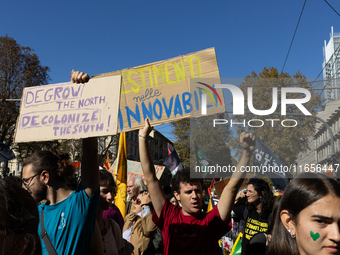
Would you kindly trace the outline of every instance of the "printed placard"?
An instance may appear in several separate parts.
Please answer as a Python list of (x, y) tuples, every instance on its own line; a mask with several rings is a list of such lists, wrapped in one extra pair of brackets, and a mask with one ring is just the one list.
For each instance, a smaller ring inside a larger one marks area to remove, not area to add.
[(14, 142), (21, 142), (42, 141), (62, 139), (76, 139), (88, 137), (113, 135), (117, 134), (117, 124), (119, 104), (120, 97), (119, 93), (121, 86), (121, 75), (102, 78), (92, 79), (87, 83), (83, 84), (70, 83), (72, 82), (24, 88), (21, 102), (20, 113), (17, 122)]
[[(193, 116), (201, 116), (201, 98), (202, 92), (198, 87), (194, 91), (190, 90), (190, 80), (193, 78), (215, 78), (215, 83), (220, 83), (218, 66), (214, 47), (208, 49), (166, 60), (113, 72), (98, 75), (95, 77), (104, 77), (114, 75), (122, 75), (122, 83), (118, 125), (119, 132), (128, 131), (142, 128), (144, 125), (144, 119), (148, 116), (153, 126)], [(210, 109), (209, 114), (224, 112), (225, 108), (224, 99), (222, 90), (217, 90), (221, 97), (221, 104), (216, 105)]]

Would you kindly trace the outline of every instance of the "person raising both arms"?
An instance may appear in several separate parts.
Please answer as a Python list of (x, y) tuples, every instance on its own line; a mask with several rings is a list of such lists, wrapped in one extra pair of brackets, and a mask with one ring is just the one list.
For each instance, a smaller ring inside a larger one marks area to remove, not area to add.
[(202, 180), (190, 178), (190, 169), (184, 169), (176, 173), (172, 181), (172, 187), (177, 200), (181, 203), (182, 207), (181, 209), (171, 204), (165, 196), (156, 176), (154, 166), (149, 152), (148, 141), (148, 136), (152, 129), (148, 119), (146, 119), (144, 128), (139, 131), (139, 151), (142, 168), (154, 209), (153, 212), (153, 220), (162, 232), (163, 235), (164, 255), (171, 254), (179, 255), (182, 254), (210, 254), (215, 255), (217, 252), (218, 240), (231, 229), (228, 225), (230, 219), (230, 215), (237, 192), (242, 183), (245, 173), (240, 171), (241, 166), (247, 166), (255, 146), (255, 135), (243, 133), (239, 136), (242, 149), (242, 155), (234, 173), (228, 184), (224, 189), (222, 193), (218, 204), (207, 214), (203, 213), (201, 209), (202, 203)]

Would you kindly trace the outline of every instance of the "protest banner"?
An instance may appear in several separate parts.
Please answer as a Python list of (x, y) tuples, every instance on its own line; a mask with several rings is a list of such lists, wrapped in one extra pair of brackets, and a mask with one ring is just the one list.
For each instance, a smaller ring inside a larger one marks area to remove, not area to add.
[[(201, 116), (200, 110), (201, 106), (202, 90), (196, 88), (193, 92), (190, 86), (190, 82), (191, 78), (213, 78), (214, 85), (220, 83), (219, 72), (216, 56), (214, 47), (204, 50), (170, 59), (130, 68), (108, 73), (101, 74), (93, 77), (105, 77), (113, 75), (122, 75), (122, 83), (118, 126), (119, 132), (123, 132), (142, 128), (144, 125), (144, 118), (149, 117), (150, 121), (153, 126), (192, 116), (196, 117)], [(225, 111), (224, 99), (222, 89), (218, 89), (217, 92), (221, 99), (220, 104), (212, 106), (211, 103), (209, 114), (220, 113)], [(197, 83), (197, 86), (207, 88)], [(210, 99), (208, 96), (208, 104)], [(216, 92), (214, 95), (217, 98)]]
[[(137, 161), (127, 160), (127, 179), (129, 179), (134, 176), (138, 175), (141, 176), (145, 183), (145, 178), (142, 170), (141, 163)], [(159, 180), (160, 179), (165, 169), (165, 166), (155, 165), (156, 176)], [(116, 159), (113, 164), (109, 170), (108, 171), (112, 174), (114, 174), (114, 171), (116, 167), (117, 161)]]
[(17, 122), (14, 143), (22, 142), (41, 141), (64, 139), (76, 139), (88, 137), (113, 135), (117, 134), (117, 124), (119, 103), (120, 97), (119, 93), (121, 86), (121, 76), (114, 76), (96, 79), (91, 79), (88, 83), (82, 84), (76, 84), (71, 82), (40, 86), (30, 87), (24, 89), (21, 101), (20, 112)]

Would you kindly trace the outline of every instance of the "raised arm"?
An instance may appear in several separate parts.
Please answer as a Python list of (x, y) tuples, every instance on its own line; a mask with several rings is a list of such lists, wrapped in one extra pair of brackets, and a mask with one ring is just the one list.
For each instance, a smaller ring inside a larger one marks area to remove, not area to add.
[(145, 177), (152, 203), (155, 211), (158, 217), (159, 217), (166, 198), (161, 187), (159, 182), (156, 176), (155, 168), (150, 155), (148, 143), (148, 137), (152, 129), (150, 124), (149, 119), (145, 119), (145, 124), (144, 128), (139, 130), (139, 151), (141, 164), (144, 176)]
[[(99, 187), (99, 173), (98, 150), (98, 142), (96, 137), (92, 137), (90, 138), (86, 138), (82, 140), (83, 148), (83, 152), (81, 168), (81, 181), (86, 193), (88, 197), (91, 197)], [(75, 83), (85, 83), (90, 79), (89, 75), (82, 72), (72, 70), (71, 75), (71, 81)]]
[(240, 159), (236, 167), (236, 171), (232, 175), (227, 185), (224, 189), (217, 205), (220, 216), (222, 220), (226, 222), (228, 220), (235, 201), (235, 197), (242, 183), (246, 173), (245, 171), (241, 172), (241, 168), (248, 165), (253, 152), (255, 147), (255, 136), (251, 134), (243, 133), (240, 136), (240, 141), (242, 148), (242, 154)]

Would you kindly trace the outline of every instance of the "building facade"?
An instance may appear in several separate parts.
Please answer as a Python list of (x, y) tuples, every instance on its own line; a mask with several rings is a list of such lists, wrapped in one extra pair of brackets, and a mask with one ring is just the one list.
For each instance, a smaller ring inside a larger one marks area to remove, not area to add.
[[(307, 165), (322, 166), (328, 165), (331, 159), (330, 156), (334, 154), (334, 159), (333, 164), (340, 164), (340, 99), (326, 103), (325, 107), (323, 111), (318, 112), (317, 116), (325, 121), (330, 128), (333, 134), (331, 134), (325, 124), (324, 125), (321, 121), (317, 121), (316, 130), (314, 136), (310, 141), (310, 149), (306, 152), (299, 155), (298, 165), (303, 167)], [(338, 178), (340, 177), (340, 166), (338, 169), (334, 169), (334, 176)], [(331, 136), (333, 136), (333, 147), (332, 149)]]
[[(330, 41), (326, 44), (326, 39), (324, 42), (323, 55), (324, 57), (323, 68), (324, 88), (340, 88), (340, 33), (333, 33), (333, 27), (331, 27)], [(340, 89), (326, 89), (324, 93), (326, 102), (329, 102), (340, 99)]]

